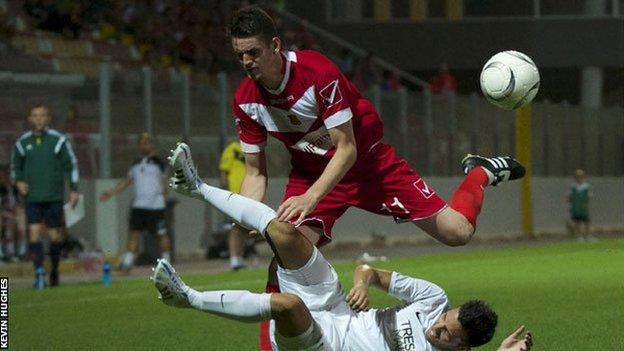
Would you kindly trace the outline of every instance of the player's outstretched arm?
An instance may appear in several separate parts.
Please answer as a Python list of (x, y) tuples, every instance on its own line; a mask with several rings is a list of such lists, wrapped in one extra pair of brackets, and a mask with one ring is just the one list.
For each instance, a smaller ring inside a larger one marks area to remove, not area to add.
[(392, 272), (374, 268), (368, 265), (359, 265), (354, 272), (354, 285), (347, 296), (347, 301), (353, 310), (358, 311), (368, 310), (369, 306), (368, 295), (368, 288), (372, 285), (388, 293)]
[(131, 178), (125, 178), (121, 180), (115, 185), (115, 187), (101, 194), (99, 198), (101, 202), (105, 202), (107, 201), (112, 197), (116, 195), (124, 190), (131, 185), (132, 185), (133, 181)]
[(529, 351), (533, 344), (533, 338), (531, 333), (527, 331), (523, 338), (521, 337), (526, 327), (522, 326), (504, 340), (503, 340), (497, 351)]

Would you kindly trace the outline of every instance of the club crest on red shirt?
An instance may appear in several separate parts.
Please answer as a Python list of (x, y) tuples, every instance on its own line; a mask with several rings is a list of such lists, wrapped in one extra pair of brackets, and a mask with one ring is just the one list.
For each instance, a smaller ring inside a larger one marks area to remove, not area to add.
[(326, 107), (328, 108), (342, 101), (343, 97), (339, 87), (339, 83), (338, 79), (336, 79), (320, 90), (319, 94), (325, 103)]

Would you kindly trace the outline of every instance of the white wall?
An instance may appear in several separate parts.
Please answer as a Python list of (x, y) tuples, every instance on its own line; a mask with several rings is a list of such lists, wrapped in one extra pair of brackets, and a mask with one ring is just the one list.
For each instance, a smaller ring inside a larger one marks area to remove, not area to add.
[[(85, 181), (80, 185), (87, 203), (87, 217), (69, 232), (85, 239), (91, 244), (96, 243), (111, 254), (122, 248), (125, 243), (131, 194), (130, 189), (104, 205), (95, 200), (104, 189), (109, 188), (115, 181), (103, 180)], [(513, 182), (486, 189), (484, 206), (478, 221), (478, 237), (487, 238), (518, 235), (521, 231), (520, 212), (520, 182)], [(426, 234), (422, 233), (414, 225), (407, 223), (398, 225), (389, 217), (382, 217), (357, 209), (349, 209), (333, 228), (334, 242), (364, 241), (369, 240), (372, 234), (386, 235), (390, 240), (405, 238), (426, 238)], [(532, 182), (533, 196), (533, 214), (535, 232), (563, 232), (568, 213), (566, 197), (571, 182), (570, 178), (534, 178)], [(217, 229), (220, 216), (213, 210), (199, 201), (171, 194), (171, 197), (179, 201), (175, 209), (175, 228), (177, 253), (201, 252), (202, 234)], [(592, 225), (604, 227), (624, 227), (624, 177), (616, 178), (590, 178), (594, 195), (590, 206)], [(443, 198), (448, 200), (462, 178), (430, 178), (426, 180)], [(275, 208), (281, 199), (286, 179), (272, 179), (269, 184), (268, 203)]]

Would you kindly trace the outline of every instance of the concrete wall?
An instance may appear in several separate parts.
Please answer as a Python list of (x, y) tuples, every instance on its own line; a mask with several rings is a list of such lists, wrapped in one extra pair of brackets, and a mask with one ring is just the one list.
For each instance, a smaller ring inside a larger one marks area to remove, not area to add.
[[(113, 185), (115, 180), (82, 181), (81, 190), (85, 195), (87, 217), (69, 231), (73, 234), (83, 238), (90, 244), (103, 248), (107, 254), (115, 254), (125, 246), (131, 192), (127, 191), (105, 204), (96, 201), (96, 196)], [(513, 182), (486, 189), (485, 203), (478, 221), (478, 238), (488, 238), (516, 236), (521, 232), (519, 195), (520, 189), (519, 182)], [(391, 218), (374, 215), (358, 209), (350, 209), (339, 221), (334, 228), (334, 242), (368, 241), (373, 234), (386, 235), (389, 240), (416, 239), (427, 239), (426, 235), (415, 226), (408, 223), (396, 225)], [(175, 227), (177, 252), (183, 254), (202, 252), (201, 244), (204, 233), (209, 233), (218, 228), (220, 217), (215, 211), (199, 201), (181, 197), (176, 194), (171, 194), (172, 198), (178, 201), (175, 210)], [(566, 196), (571, 180), (567, 178), (533, 178), (533, 217), (536, 232), (563, 232), (568, 214)], [(590, 178), (594, 195), (590, 208), (593, 225), (603, 227), (624, 227), (624, 177), (615, 178)], [(456, 178), (429, 178), (427, 183), (441, 194), (447, 201), (462, 178)], [(281, 178), (270, 180), (268, 202), (275, 208), (281, 199), (286, 179)]]

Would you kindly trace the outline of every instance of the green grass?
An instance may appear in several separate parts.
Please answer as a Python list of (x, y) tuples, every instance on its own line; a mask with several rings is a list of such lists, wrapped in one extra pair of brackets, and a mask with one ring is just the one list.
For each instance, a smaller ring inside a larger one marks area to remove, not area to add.
[[(624, 322), (624, 240), (607, 240), (589, 244), (569, 243), (463, 253), (401, 258), (394, 259), (378, 266), (435, 282), (446, 290), (453, 303), (458, 304), (470, 298), (481, 298), (490, 302), (499, 314), (499, 326), (493, 343), (480, 349), (493, 351), (505, 334), (524, 324), (533, 332), (536, 340), (535, 350), (620, 350), (623, 344), (622, 329)], [(256, 348), (257, 326), (230, 321), (196, 311), (171, 309), (156, 300), (156, 291), (147, 279), (115, 283), (107, 288), (97, 284), (68, 285), (42, 291), (27, 289), (12, 289), (10, 297), (10, 338), (12, 350), (154, 350), (158, 349), (187, 350), (252, 350)], [(245, 289), (260, 292), (264, 286), (266, 271), (261, 269), (212, 275), (183, 276), (189, 285), (203, 289)], [(346, 289), (350, 288), (354, 264), (337, 264), (337, 268)], [(375, 291), (370, 299), (375, 307), (393, 304), (393, 299)]]

